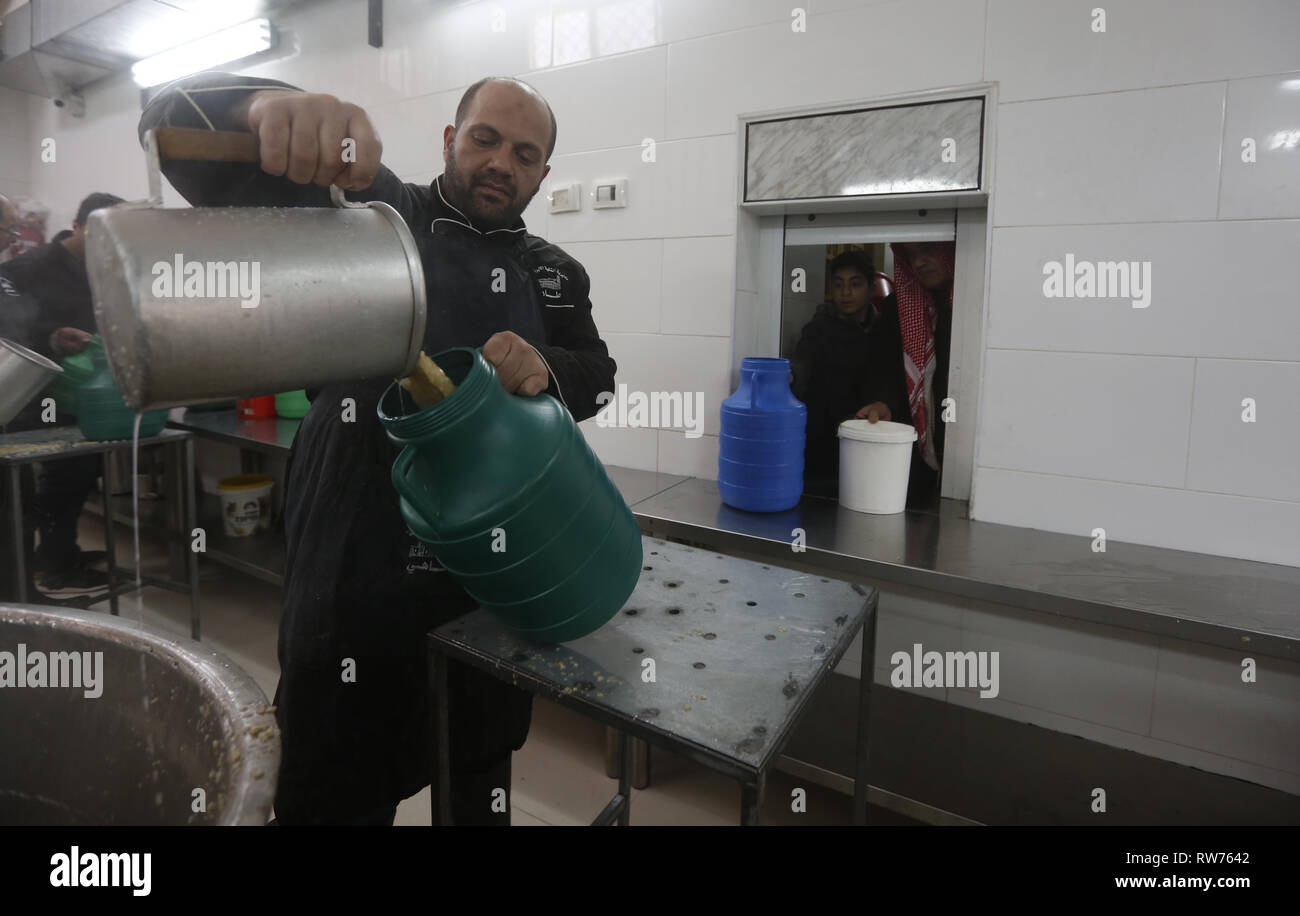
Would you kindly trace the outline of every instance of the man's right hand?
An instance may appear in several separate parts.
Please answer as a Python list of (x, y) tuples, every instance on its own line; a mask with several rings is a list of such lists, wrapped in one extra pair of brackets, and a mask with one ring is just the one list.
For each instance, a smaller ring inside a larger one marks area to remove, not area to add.
[(857, 419), (866, 419), (871, 423), (875, 423), (879, 421), (891, 421), (891, 412), (888, 406), (882, 402), (873, 402), (873, 403), (863, 407), (856, 414)]
[(86, 349), (93, 334), (83, 330), (71, 327), (61, 327), (54, 332), (52, 342), (57, 351), (64, 354), (79, 354)]
[[(263, 90), (252, 94), (247, 102), (246, 115), (249, 129), (259, 137), (261, 168), (268, 174), (287, 177), (297, 184), (336, 185), (346, 190), (360, 190), (370, 187), (378, 172), (383, 145), (363, 109), (327, 94), (313, 94), (282, 90)], [(345, 138), (355, 141), (348, 162), (343, 159)]]

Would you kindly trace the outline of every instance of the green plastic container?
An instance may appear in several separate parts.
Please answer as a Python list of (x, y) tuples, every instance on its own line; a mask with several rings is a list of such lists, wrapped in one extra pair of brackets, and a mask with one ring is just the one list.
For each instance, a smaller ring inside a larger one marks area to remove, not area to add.
[(503, 391), (494, 369), (477, 350), (456, 347), (433, 357), (458, 387), (453, 394), (432, 407), (420, 411), (396, 382), (382, 396), (377, 412), (391, 439), (404, 447), (391, 472), (405, 521), (470, 595), (515, 631), (541, 643), (575, 640), (598, 629), (618, 612), (639, 581), (642, 562), (641, 534), (636, 520), (565, 408), (551, 396), (515, 397)]
[(64, 372), (48, 390), (49, 395), (54, 399), (57, 411), (61, 415), (75, 416), (77, 412), (76, 390), (79, 385), (91, 377), (94, 371), (93, 364), (93, 353), (97, 350), (102, 352), (103, 345), (100, 337), (96, 334), (90, 338), (87, 348), (78, 354), (71, 355), (63, 359), (61, 363)]
[(277, 416), (281, 418), (297, 419), (306, 416), (310, 409), (312, 403), (307, 398), (305, 390), (300, 389), (293, 391), (275, 394), (275, 408)]
[[(126, 405), (114, 380), (103, 347), (91, 351), (93, 373), (76, 388), (78, 426), (87, 440), (107, 440), (130, 439), (134, 433), (135, 415)], [(145, 412), (139, 429), (141, 438), (157, 435), (165, 426), (168, 410)]]

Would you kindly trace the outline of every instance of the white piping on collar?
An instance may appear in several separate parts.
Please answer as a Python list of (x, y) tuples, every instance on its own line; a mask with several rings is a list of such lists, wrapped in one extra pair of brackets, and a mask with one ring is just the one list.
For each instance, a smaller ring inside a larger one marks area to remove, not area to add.
[(491, 230), (484, 232), (473, 225), (466, 215), (448, 202), (441, 190), (441, 174), (433, 182), (436, 191), (443, 204), (459, 216), (460, 220), (444, 217), (436, 218), (430, 222), (430, 232), (434, 224), (440, 221), (450, 221), (468, 228), (485, 237), (497, 233), (517, 233), (526, 232), (526, 225), (514, 229), (506, 228)]

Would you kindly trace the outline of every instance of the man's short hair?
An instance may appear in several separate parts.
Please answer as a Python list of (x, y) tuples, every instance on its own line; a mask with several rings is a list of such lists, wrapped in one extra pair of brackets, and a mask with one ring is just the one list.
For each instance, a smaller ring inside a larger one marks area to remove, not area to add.
[(874, 281), (875, 268), (871, 258), (863, 251), (852, 249), (841, 252), (831, 261), (827, 273), (828, 278), (832, 277), (839, 271), (843, 269), (852, 269), (861, 273), (869, 284)]
[(126, 202), (123, 198), (103, 192), (96, 192), (87, 196), (81, 203), (77, 211), (75, 222), (84, 227), (91, 212), (95, 210)]
[(550, 120), (551, 134), (544, 161), (550, 158), (555, 147), (558, 130), (557, 122), (551, 107), (544, 97), (533, 87), (524, 81), (511, 77), (486, 77), (469, 86), (461, 98), (456, 111), (454, 126), (459, 131), (462, 123), (468, 112), (474, 98), (483, 86), (492, 82), (500, 82), (513, 84), (523, 89), (540, 101), (545, 107)]

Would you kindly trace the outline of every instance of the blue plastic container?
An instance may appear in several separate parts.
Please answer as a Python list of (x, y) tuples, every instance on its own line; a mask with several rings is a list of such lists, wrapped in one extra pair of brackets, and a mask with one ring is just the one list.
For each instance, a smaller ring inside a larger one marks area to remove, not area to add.
[(790, 388), (790, 365), (787, 359), (746, 357), (742, 362), (740, 387), (722, 403), (718, 485), (722, 500), (733, 508), (758, 512), (786, 511), (798, 504), (802, 494), (807, 408), (795, 398)]

